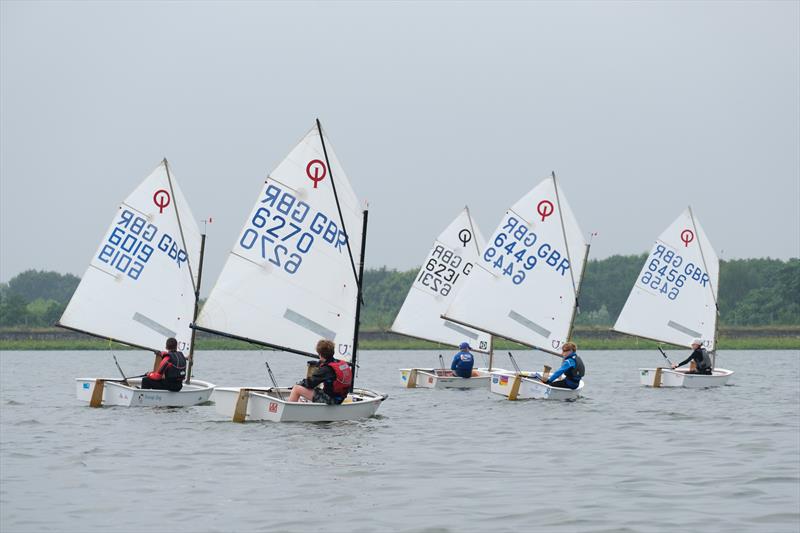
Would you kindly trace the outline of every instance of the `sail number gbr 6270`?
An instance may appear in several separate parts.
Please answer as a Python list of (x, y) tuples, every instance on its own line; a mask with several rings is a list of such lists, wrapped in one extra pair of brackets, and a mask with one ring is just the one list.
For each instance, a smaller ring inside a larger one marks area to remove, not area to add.
[(254, 250), (259, 257), (280, 268), (289, 274), (295, 274), (301, 266), (303, 259), (313, 247), (317, 239), (341, 253), (347, 243), (347, 236), (332, 217), (314, 209), (307, 203), (300, 200), (293, 194), (277, 185), (268, 183), (263, 196), (243, 232), (238, 244), (245, 250)]

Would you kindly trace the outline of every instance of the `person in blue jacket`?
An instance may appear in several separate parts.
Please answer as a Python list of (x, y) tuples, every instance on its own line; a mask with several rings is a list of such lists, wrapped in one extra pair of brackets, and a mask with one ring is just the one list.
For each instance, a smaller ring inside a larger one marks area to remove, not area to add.
[(467, 342), (462, 342), (459, 346), (460, 351), (453, 358), (451, 365), (451, 369), (455, 375), (464, 378), (470, 378), (472, 375), (472, 370), (474, 363), (474, 358), (470, 351), (471, 348)]
[[(581, 378), (585, 375), (585, 367), (583, 362), (577, 354), (577, 345), (572, 342), (567, 342), (562, 345), (562, 353), (563, 361), (561, 367), (543, 382), (553, 387), (573, 389), (577, 389), (580, 383)], [(563, 380), (557, 379), (563, 375)]]

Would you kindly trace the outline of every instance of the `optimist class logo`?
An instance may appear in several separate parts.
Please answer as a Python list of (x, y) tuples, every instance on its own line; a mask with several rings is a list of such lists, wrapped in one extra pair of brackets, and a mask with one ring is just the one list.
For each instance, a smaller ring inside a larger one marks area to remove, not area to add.
[(553, 213), (554, 209), (553, 203), (548, 200), (541, 200), (537, 206), (537, 210), (538, 214), (542, 217), (540, 221), (543, 221)]
[(680, 237), (686, 248), (694, 239), (694, 233), (689, 229), (684, 229), (681, 233)]
[(314, 186), (315, 190), (318, 186), (318, 183), (322, 181), (327, 174), (327, 170), (325, 165), (320, 159), (315, 159), (308, 162), (306, 169), (306, 173), (309, 179), (314, 182)]
[(159, 189), (154, 193), (153, 197), (153, 201), (156, 206), (159, 207), (159, 214), (163, 213), (164, 208), (165, 208), (171, 204), (171, 198), (168, 192), (164, 189)]

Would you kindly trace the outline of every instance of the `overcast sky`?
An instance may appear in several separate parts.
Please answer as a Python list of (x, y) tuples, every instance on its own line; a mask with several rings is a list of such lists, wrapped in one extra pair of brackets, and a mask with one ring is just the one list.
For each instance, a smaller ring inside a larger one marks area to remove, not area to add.
[(554, 169), (584, 232), (597, 231), (591, 257), (645, 252), (660, 233), (691, 203), (721, 258), (800, 257), (800, 2), (786, 2), (340, 3), (173, 2), (1, 2), (0, 7), (0, 282), (30, 268), (83, 274), (120, 201), (166, 156), (197, 218), (214, 218), (209, 228), (204, 295), (211, 288), (265, 178), (319, 116), (358, 194), (371, 205), (366, 265), (406, 269), (421, 263), (434, 237), (467, 205), (488, 237), (509, 206)]

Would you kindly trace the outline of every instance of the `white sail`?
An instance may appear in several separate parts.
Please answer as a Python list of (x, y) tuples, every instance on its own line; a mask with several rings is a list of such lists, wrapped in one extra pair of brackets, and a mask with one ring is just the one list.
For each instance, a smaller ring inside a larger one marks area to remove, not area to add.
[(585, 259), (586, 244), (581, 231), (562, 191), (556, 188), (555, 178), (551, 177), (544, 180), (510, 208), (488, 242), (465, 285), (460, 290), (445, 315), (448, 319), (543, 350), (557, 353), (561, 344), (567, 340), (576, 302), (576, 294)]
[(717, 316), (716, 303), (719, 274), (719, 260), (702, 228), (689, 207), (658, 237), (613, 328), (617, 331), (677, 345), (689, 347), (694, 339), (701, 339), (708, 350), (715, 349), (715, 332)]
[(176, 337), (181, 350), (189, 352), (195, 300), (195, 286), (199, 264), (201, 235), (194, 217), (165, 159), (120, 205), (88, 268), (59, 321), (59, 325), (128, 344), (154, 350), (163, 349), (167, 338)]
[(421, 267), (401, 308), (391, 328), (395, 332), (410, 336), (456, 346), (467, 340), (475, 351), (486, 352), (491, 351), (491, 336), (483, 332), (441, 318), (460, 289), (466, 282), (480, 256), (485, 244), (484, 238), (470, 216), (468, 208), (464, 209), (437, 238)]
[[(315, 127), (298, 143), (261, 186), (256, 200), (198, 319), (198, 326), (217, 332), (307, 354), (313, 354), (315, 344), (321, 338), (328, 338), (336, 342), (339, 359), (349, 359), (352, 355), (357, 293), (356, 267), (361, 247), (363, 215), (360, 203), (326, 135), (325, 146), (332, 170), (328, 168), (319, 132)], [(334, 186), (341, 208), (341, 221), (334, 193)]]

